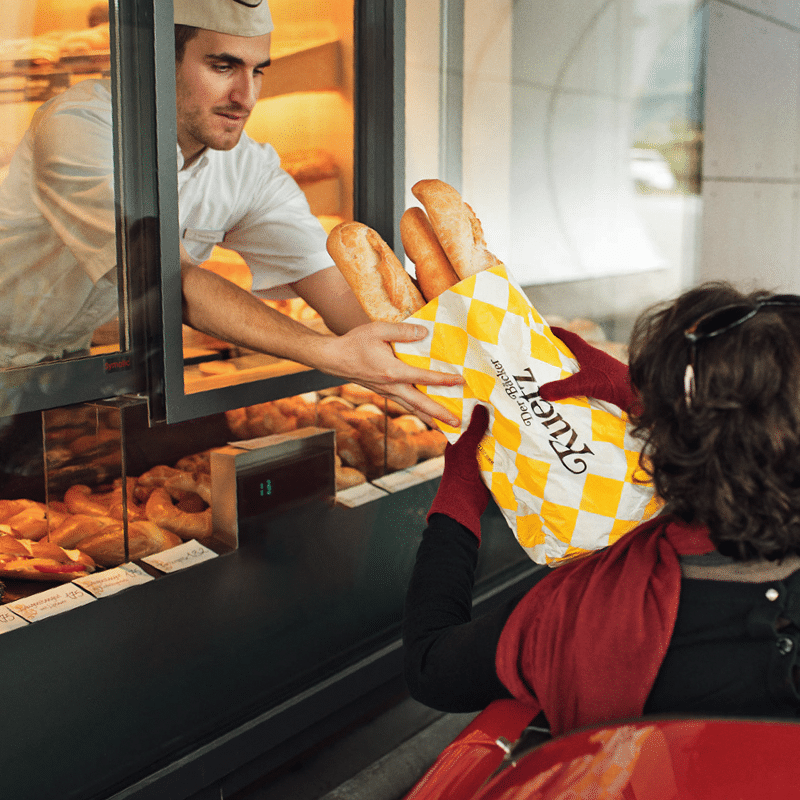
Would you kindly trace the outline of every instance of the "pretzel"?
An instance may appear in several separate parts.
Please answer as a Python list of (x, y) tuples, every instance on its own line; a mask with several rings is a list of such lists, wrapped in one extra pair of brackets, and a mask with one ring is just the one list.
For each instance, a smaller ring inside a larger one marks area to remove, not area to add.
[(145, 507), (148, 519), (156, 525), (179, 536), (181, 540), (202, 539), (210, 537), (212, 532), (212, 515), (210, 507), (200, 512), (190, 512), (184, 511), (174, 504), (173, 499), (165, 487), (156, 487), (148, 499)]
[(193, 474), (200, 473), (210, 473), (210, 451), (204, 451), (202, 452), (188, 455), (180, 459), (175, 463), (174, 467), (179, 470), (189, 472)]
[(181, 470), (165, 465), (157, 465), (139, 476), (136, 482), (134, 490), (134, 496), (137, 501), (141, 502), (145, 502), (148, 498), (151, 492), (157, 487), (162, 487), (166, 480), (178, 474)]
[(211, 479), (210, 474), (204, 473), (199, 473), (195, 475), (181, 470), (178, 474), (172, 476), (164, 481), (163, 487), (175, 500), (181, 500), (185, 494), (189, 493), (198, 495), (206, 504), (211, 505)]

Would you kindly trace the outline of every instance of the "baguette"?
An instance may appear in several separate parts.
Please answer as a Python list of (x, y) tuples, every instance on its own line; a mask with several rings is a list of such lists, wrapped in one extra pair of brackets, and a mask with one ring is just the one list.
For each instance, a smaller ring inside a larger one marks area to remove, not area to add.
[(425, 208), (432, 227), (443, 249), (460, 280), (467, 278), (483, 270), (502, 264), (487, 248), (481, 224), (471, 208), (454, 188), (441, 180), (433, 179), (426, 179), (418, 182), (412, 187), (412, 192)]
[(369, 317), (372, 321), (401, 322), (425, 305), (424, 299), (394, 253), (377, 233), (366, 225), (356, 222), (345, 222), (337, 225), (328, 236), (327, 247), (329, 253)]
[(443, 249), (424, 210), (416, 207), (406, 209), (400, 220), (400, 233), (403, 246), (408, 257), (415, 264), (417, 281), (424, 299), (429, 302), (458, 282), (459, 278)]

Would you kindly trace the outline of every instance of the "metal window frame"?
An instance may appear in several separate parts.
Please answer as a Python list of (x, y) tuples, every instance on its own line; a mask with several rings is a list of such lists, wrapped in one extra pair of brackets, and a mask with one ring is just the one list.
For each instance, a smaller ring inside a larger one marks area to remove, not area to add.
[[(9, 413), (20, 414), (140, 392), (146, 388), (143, 356), (145, 337), (137, 322), (142, 288), (136, 275), (131, 274), (132, 236), (137, 239), (140, 227), (136, 222), (157, 213), (150, 168), (155, 114), (149, 103), (148, 59), (140, 57), (152, 40), (152, 4), (134, 0), (109, 0), (111, 40), (113, 124), (116, 205), (119, 218), (117, 228), (118, 281), (120, 316), (120, 350), (112, 353), (45, 362), (24, 367), (0, 370), (0, 392), (18, 395)], [(158, 242), (139, 240), (135, 246), (149, 251), (147, 259), (157, 261)]]
[[(194, 419), (223, 411), (341, 384), (342, 379), (312, 370), (189, 394), (184, 392), (180, 276), (177, 214), (169, 210), (177, 208), (177, 182), (175, 173), (174, 42), (159, 32), (172, 30), (172, 2), (160, 2), (154, 10), (155, 37), (153, 86), (155, 90), (157, 155), (158, 233), (160, 240), (160, 276), (153, 275), (160, 287), (160, 297), (157, 302), (155, 290), (148, 299), (146, 316), (148, 393), (152, 421), (170, 423)], [(392, 247), (399, 241), (399, 220), (403, 205), (403, 123), (405, 6), (404, 2), (356, 0), (354, 11), (355, 70), (354, 193), (354, 217), (377, 230)]]

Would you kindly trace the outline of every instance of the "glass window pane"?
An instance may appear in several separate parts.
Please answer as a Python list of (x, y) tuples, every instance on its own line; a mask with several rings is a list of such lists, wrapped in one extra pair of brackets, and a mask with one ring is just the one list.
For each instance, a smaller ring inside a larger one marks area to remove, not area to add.
[[(554, 3), (537, 0), (452, 3), (407, 1), (407, 36), (406, 130), (406, 190), (418, 180), (437, 176), (455, 186), (480, 217), (489, 246), (504, 262), (543, 314), (568, 322), (589, 317), (608, 339), (626, 340), (630, 322), (645, 305), (674, 293), (694, 278), (699, 211), (699, 158), (702, 129), (703, 16), (693, 1), (625, 0), (611, 3), (564, 0)], [(418, 205), (409, 190), (406, 204)]]
[[(353, 215), (354, 129), (353, 92), (353, 3), (304, 0), (300, 2), (274, 2), (270, 4), (275, 27), (271, 39), (271, 63), (264, 71), (260, 95), (244, 129), (247, 136), (277, 153), (281, 166), (294, 180), (325, 233)], [(294, 252), (276, 247), (273, 231), (279, 229), (283, 219), (271, 222), (265, 233), (258, 233), (256, 211), (248, 207), (246, 218), (238, 211), (246, 204), (240, 203), (228, 213), (227, 224), (195, 236), (188, 193), (183, 187), (189, 179), (183, 169), (179, 175), (181, 242), (194, 260), (258, 297), (263, 303), (320, 332), (327, 330), (320, 313), (294, 294), (285, 280), (308, 266), (300, 248), (309, 246), (287, 227), (297, 244)], [(204, 409), (215, 400), (202, 394), (260, 380), (305, 371), (306, 367), (182, 326), (184, 395), (191, 396), (188, 406)], [(288, 191), (273, 178), (269, 191), (288, 196)], [(165, 336), (167, 349), (173, 342)], [(325, 255), (325, 267), (331, 263)]]
[(0, 260), (0, 368), (10, 368), (119, 350), (117, 253), (111, 86), (109, 79), (111, 66), (108, 4), (94, 0), (39, 0), (8, 0), (0, 23), (0, 244), (3, 254)]

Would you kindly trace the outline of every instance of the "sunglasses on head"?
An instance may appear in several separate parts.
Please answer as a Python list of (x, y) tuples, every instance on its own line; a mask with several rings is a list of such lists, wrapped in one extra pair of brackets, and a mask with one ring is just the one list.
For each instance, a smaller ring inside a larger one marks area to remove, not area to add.
[(768, 297), (753, 303), (740, 303), (727, 305), (703, 315), (684, 331), (684, 337), (690, 344), (690, 359), (684, 374), (684, 391), (687, 408), (691, 407), (695, 391), (695, 381), (697, 345), (701, 341), (721, 335), (739, 326), (753, 317), (763, 309), (769, 307), (800, 307), (800, 296), (787, 294)]

